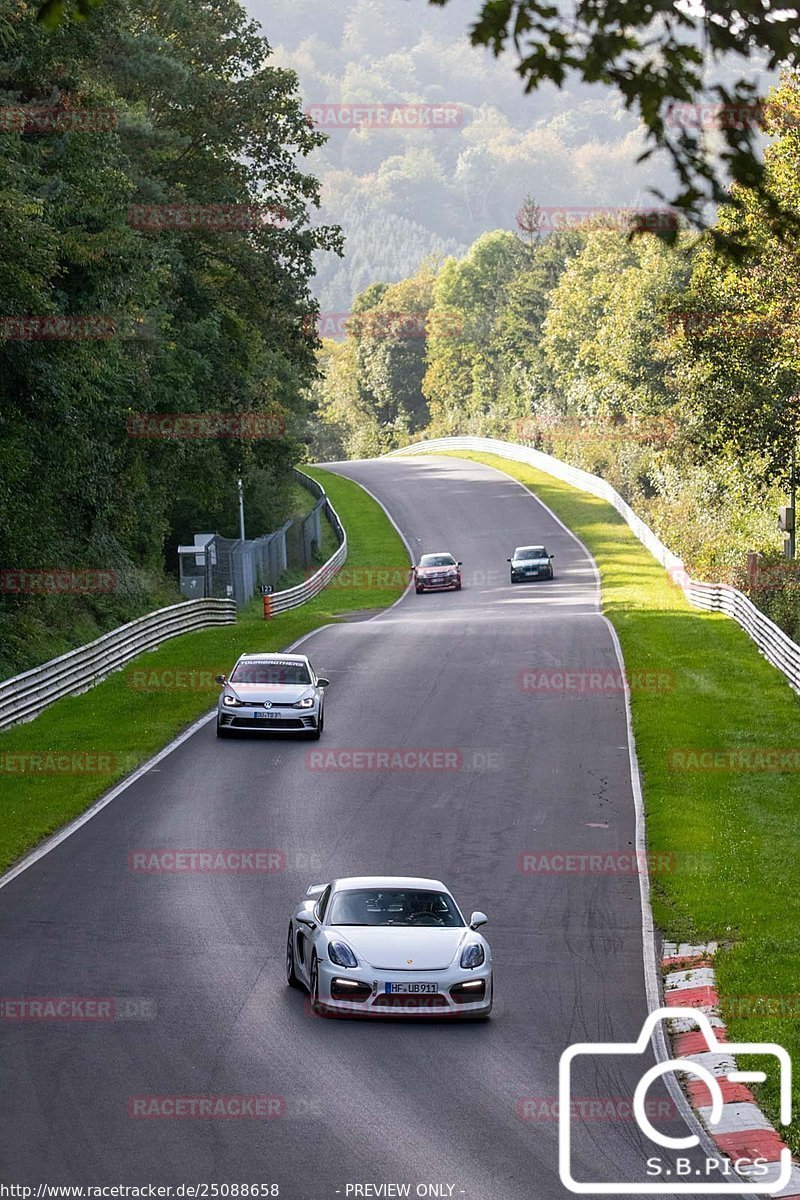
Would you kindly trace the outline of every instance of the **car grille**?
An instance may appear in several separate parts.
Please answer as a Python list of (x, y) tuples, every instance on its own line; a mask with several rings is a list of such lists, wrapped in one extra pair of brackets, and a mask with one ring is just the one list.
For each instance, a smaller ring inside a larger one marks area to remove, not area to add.
[(257, 729), (261, 730), (290, 729), (301, 730), (314, 727), (314, 717), (286, 717), (266, 719), (260, 719), (230, 714), (223, 714), (222, 724), (226, 727), (237, 729)]
[(373, 1002), (372, 1008), (415, 1009), (420, 1009), (449, 1007), (446, 997), (441, 994), (410, 995), (379, 994)]

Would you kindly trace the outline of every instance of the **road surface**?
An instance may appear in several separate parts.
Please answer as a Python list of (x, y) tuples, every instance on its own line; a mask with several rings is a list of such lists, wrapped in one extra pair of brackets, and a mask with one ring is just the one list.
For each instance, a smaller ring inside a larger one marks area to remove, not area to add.
[[(302, 647), (331, 682), (321, 743), (243, 738), (219, 742), (209, 723), (44, 858), (0, 890), (0, 997), (139, 997), (138, 1019), (106, 1021), (0, 1021), (0, 1181), (28, 1184), (277, 1183), (282, 1196), (308, 1200), (370, 1194), (354, 1185), (437, 1185), (441, 1194), (484, 1200), (547, 1200), (568, 1195), (558, 1177), (556, 1105), (558, 1055), (572, 1041), (634, 1041), (646, 1013), (639, 888), (636, 873), (547, 870), (541, 855), (631, 853), (636, 835), (623, 693), (556, 696), (541, 689), (560, 669), (618, 671), (610, 628), (599, 613), (596, 572), (586, 552), (531, 495), (509, 478), (474, 462), (434, 457), (337, 464), (333, 469), (364, 483), (386, 505), (416, 554), (447, 548), (465, 563), (461, 593), (409, 595), (375, 620), (345, 622), (312, 635)], [(284, 985), (284, 943), (290, 911), (309, 883), (369, 872), (427, 875), (444, 879), (464, 910), (486, 910), (496, 973), (495, 1014), (483, 1024), (327, 1021), (310, 1015), (305, 997)], [(605, 1120), (583, 1119), (575, 1128), (575, 1173), (582, 1178), (640, 1181), (650, 1147), (632, 1121), (605, 1112)], [(131, 851), (152, 848), (272, 848), (285, 855), (286, 869), (275, 873), (141, 874), (128, 870)], [(129, 1116), (131, 1096), (275, 1096), (276, 1119), (137, 1119)], [(311, 770), (311, 750), (397, 748), (458, 750), (458, 770)], [(555, 581), (510, 586), (506, 561), (515, 545), (544, 542), (555, 557)], [(636, 1077), (629, 1064), (610, 1074), (593, 1065), (578, 1072), (578, 1098), (629, 1099)]]

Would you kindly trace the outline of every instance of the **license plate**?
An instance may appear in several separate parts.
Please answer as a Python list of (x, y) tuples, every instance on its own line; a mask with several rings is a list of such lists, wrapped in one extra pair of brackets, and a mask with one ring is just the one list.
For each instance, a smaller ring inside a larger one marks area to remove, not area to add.
[(255, 714), (256, 719), (275, 719), (279, 718), (281, 714), (279, 712), (267, 711), (256, 711)]
[(433, 994), (438, 993), (438, 985), (434, 983), (391, 983), (387, 982), (385, 985), (385, 994)]

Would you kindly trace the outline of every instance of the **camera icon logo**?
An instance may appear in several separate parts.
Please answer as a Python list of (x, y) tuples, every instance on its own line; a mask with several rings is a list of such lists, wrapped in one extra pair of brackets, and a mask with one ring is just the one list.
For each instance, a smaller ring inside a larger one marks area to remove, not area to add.
[[(780, 1097), (780, 1124), (789, 1125), (791, 1118), (791, 1061), (786, 1049), (775, 1043), (741, 1043), (719, 1042), (707, 1014), (692, 1008), (669, 1007), (656, 1010), (647, 1017), (637, 1041), (632, 1043), (575, 1043), (562, 1053), (559, 1066), (559, 1171), (562, 1184), (574, 1194), (607, 1195), (658, 1194), (662, 1195), (699, 1194), (773, 1195), (787, 1187), (792, 1175), (791, 1151), (786, 1147), (781, 1151), (779, 1176), (768, 1181), (730, 1182), (724, 1181), (700, 1182), (696, 1180), (681, 1182), (662, 1176), (658, 1181), (618, 1182), (589, 1182), (576, 1180), (572, 1175), (571, 1085), (573, 1061), (581, 1056), (596, 1058), (603, 1056), (644, 1056), (659, 1022), (684, 1018), (696, 1024), (704, 1035), (709, 1052), (726, 1056), (755, 1055), (772, 1057), (778, 1061)], [(723, 1102), (720, 1078), (736, 1083), (764, 1082), (767, 1077), (764, 1071), (739, 1071), (732, 1061), (730, 1070), (719, 1077), (701, 1063), (685, 1058), (658, 1062), (643, 1073), (633, 1095), (633, 1113), (639, 1129), (654, 1144), (668, 1150), (687, 1150), (700, 1146), (700, 1139), (694, 1134), (678, 1137), (669, 1136), (654, 1128), (646, 1112), (647, 1090), (655, 1080), (671, 1073), (685, 1073), (700, 1078), (708, 1087), (711, 1103), (708, 1123), (712, 1132), (722, 1118)], [(720, 1162), (726, 1157), (720, 1152)]]

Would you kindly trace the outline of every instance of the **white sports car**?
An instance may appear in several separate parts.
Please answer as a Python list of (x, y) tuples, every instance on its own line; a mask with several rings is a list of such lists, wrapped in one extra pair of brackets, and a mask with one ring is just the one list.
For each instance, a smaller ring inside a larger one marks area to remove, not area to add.
[(312, 885), (290, 921), (285, 968), (289, 985), (307, 988), (313, 1012), (325, 1015), (437, 1016), (488, 1017), (492, 1007), (492, 970), (490, 946), (476, 930), (488, 920), (483, 912), (473, 912), (468, 924), (447, 888), (439, 881), (423, 878), (379, 876), (338, 879), (327, 885)]

